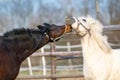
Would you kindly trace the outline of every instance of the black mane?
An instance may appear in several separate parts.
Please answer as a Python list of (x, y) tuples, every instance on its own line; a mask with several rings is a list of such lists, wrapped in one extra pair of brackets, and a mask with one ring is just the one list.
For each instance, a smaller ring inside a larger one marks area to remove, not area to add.
[(21, 35), (33, 33), (37, 33), (41, 34), (43, 32), (41, 30), (37, 29), (30, 29), (20, 28), (18, 29), (14, 29), (10, 31), (3, 34), (4, 37), (13, 36), (17, 35)]
[(21, 28), (19, 29), (14, 29), (3, 34), (3, 36), (14, 35), (24, 34), (28, 32), (26, 31), (30, 29)]

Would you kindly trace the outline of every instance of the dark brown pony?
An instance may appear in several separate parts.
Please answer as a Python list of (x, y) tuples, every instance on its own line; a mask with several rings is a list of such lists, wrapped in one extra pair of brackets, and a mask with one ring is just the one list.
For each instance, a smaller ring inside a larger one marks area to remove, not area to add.
[(15, 29), (11, 31), (6, 33), (2, 36), (0, 38), (0, 80), (15, 80), (16, 76), (18, 75), (21, 63), (29, 56), (37, 50), (49, 42), (51, 42), (59, 40), (63, 34), (71, 31), (71, 27), (69, 26), (61, 25), (63, 26), (51, 25), (46, 23), (43, 25), (39, 25), (38, 28), (40, 28), (35, 30), (31, 29)]

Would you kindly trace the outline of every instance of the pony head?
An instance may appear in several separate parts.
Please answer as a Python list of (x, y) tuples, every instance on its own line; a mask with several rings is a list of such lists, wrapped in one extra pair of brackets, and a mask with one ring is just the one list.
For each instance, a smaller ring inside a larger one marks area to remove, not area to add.
[(50, 42), (58, 41), (59, 40), (63, 37), (65, 33), (71, 32), (72, 29), (70, 25), (58, 25), (46, 23), (42, 24), (44, 25), (38, 25), (37, 27), (39, 28), (40, 32), (45, 33), (50, 40)]
[(76, 32), (78, 34), (81, 36), (86, 36), (84, 35), (89, 34), (94, 31), (95, 32), (100, 32), (101, 34), (103, 27), (103, 25), (98, 21), (89, 16), (87, 17), (79, 17), (69, 16), (71, 17), (67, 17), (66, 20), (66, 24), (68, 24), (72, 26), (72, 27)]

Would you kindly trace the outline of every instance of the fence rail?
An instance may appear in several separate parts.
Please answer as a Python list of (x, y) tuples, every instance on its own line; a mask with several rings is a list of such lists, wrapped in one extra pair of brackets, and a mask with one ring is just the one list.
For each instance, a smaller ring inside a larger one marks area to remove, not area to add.
[(26, 80), (35, 79), (42, 79), (47, 78), (45, 79), (56, 78), (60, 78), (58, 79), (63, 78), (77, 78), (81, 79), (79, 78), (83, 79), (83, 75), (82, 74), (80, 75), (81, 74), (71, 75), (59, 75), (53, 74), (55, 75), (51, 75), (41, 76), (25, 76), (17, 78), (17, 80), (24, 80), (28, 79)]
[(47, 52), (41, 53), (39, 52), (32, 55), (30, 55), (35, 57), (36, 56), (41, 56), (39, 57), (43, 56), (81, 56), (81, 53), (83, 52), (79, 51), (71, 51), (67, 52), (53, 52), (52, 55), (49, 53), (51, 52)]

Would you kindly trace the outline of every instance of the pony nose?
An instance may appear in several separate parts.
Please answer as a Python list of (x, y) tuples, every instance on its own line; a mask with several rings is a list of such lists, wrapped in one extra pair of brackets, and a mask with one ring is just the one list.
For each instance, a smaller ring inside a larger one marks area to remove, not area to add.
[(67, 25), (71, 25), (71, 24), (75, 23), (75, 18), (74, 20), (73, 16), (70, 16), (66, 17), (66, 23)]

